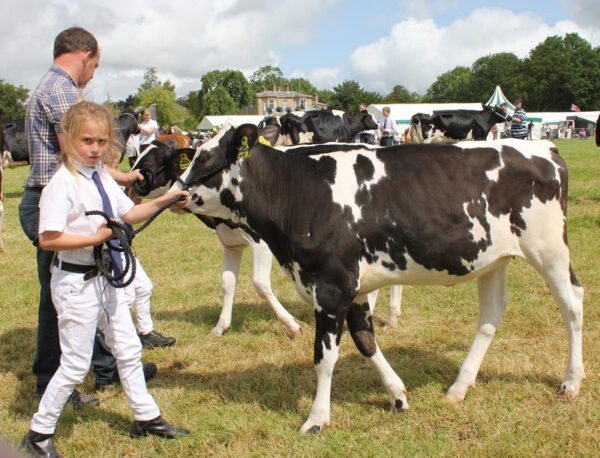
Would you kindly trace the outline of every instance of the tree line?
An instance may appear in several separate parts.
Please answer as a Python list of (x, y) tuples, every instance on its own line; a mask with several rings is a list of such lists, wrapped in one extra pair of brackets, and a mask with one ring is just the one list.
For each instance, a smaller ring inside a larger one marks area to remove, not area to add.
[[(154, 67), (147, 69), (142, 83), (135, 94), (116, 102), (106, 101), (116, 111), (131, 111), (137, 107), (156, 103), (160, 124), (177, 124), (186, 129), (193, 129), (204, 116), (224, 114), (255, 114), (256, 93), (275, 87), (285, 88), (308, 95), (315, 95), (330, 108), (355, 112), (359, 103), (416, 103), (485, 102), (492, 94), (496, 85), (500, 85), (509, 99), (522, 98), (528, 111), (569, 111), (573, 102), (584, 111), (600, 110), (600, 47), (595, 47), (577, 34), (567, 34), (563, 36), (550, 36), (536, 46), (522, 59), (509, 52), (486, 55), (476, 60), (470, 67), (458, 66), (440, 75), (423, 94), (410, 91), (400, 84), (395, 85), (389, 94), (382, 94), (364, 89), (357, 81), (347, 79), (330, 90), (319, 90), (306, 78), (286, 78), (278, 66), (267, 65), (259, 68), (247, 78), (240, 70), (212, 70), (200, 78), (200, 89), (189, 93), (184, 97), (177, 99), (174, 84), (168, 80), (162, 81)], [(29, 90), (0, 80), (0, 119), (12, 119), (23, 117)]]

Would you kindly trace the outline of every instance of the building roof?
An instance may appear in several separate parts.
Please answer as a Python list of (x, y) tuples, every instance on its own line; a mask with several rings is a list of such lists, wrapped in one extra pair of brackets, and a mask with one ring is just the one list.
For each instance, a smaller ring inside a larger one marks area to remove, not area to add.
[(313, 96), (305, 94), (297, 91), (280, 91), (266, 90), (255, 94), (258, 97), (266, 97), (289, 98), (301, 98), (299, 97), (309, 98)]

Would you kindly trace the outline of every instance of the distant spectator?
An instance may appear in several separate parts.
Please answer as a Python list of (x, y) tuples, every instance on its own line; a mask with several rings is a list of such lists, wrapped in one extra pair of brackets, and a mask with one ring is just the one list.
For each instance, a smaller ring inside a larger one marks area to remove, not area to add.
[(525, 110), (522, 107), (522, 99), (515, 99), (515, 110), (512, 119), (510, 131), (510, 135), (512, 138), (525, 139), (527, 136), (527, 118)]
[(152, 114), (150, 109), (145, 109), (143, 114), (144, 120), (139, 126), (140, 132), (140, 153), (144, 151), (156, 138), (158, 133), (159, 126), (156, 120), (152, 120)]
[(533, 122), (529, 122), (527, 125), (527, 138), (530, 140), (532, 140), (532, 133), (534, 125)]
[(585, 129), (581, 128), (579, 131), (579, 139), (581, 140), (585, 140), (587, 137), (587, 133)]
[(380, 146), (392, 146), (394, 143), (394, 138), (398, 136), (399, 134), (396, 127), (396, 121), (389, 116), (391, 111), (389, 106), (382, 108), (383, 118), (378, 124), (378, 135), (380, 139)]

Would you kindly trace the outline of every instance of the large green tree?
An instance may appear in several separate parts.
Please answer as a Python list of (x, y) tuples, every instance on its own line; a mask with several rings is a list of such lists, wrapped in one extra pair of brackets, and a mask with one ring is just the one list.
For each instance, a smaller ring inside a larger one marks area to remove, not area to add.
[(423, 98), (423, 102), (436, 103), (461, 102), (475, 102), (479, 101), (471, 94), (471, 71), (468, 67), (458, 66), (453, 69), (440, 75), (432, 85), (427, 90)]
[(272, 90), (274, 86), (282, 87), (287, 81), (284, 77), (282, 70), (279, 67), (271, 65), (267, 65), (259, 68), (250, 76), (249, 80), (255, 93), (263, 91), (264, 89), (268, 90)]
[(205, 95), (202, 102), (204, 115), (220, 115), (238, 113), (238, 107), (235, 101), (228, 93), (224, 87), (218, 86)]
[(24, 117), (25, 113), (25, 102), (27, 99), (29, 91), (22, 86), (15, 86), (12, 84), (0, 79), (0, 120), (18, 119)]
[(138, 94), (140, 105), (144, 107), (148, 107), (153, 104), (156, 104), (158, 119), (159, 124), (182, 124), (188, 115), (187, 110), (176, 102), (176, 98), (175, 91), (161, 86), (157, 86), (143, 91)]
[[(233, 70), (215, 70), (204, 74), (201, 80), (202, 87), (201, 91), (202, 107), (201, 111), (203, 115), (218, 114), (209, 110), (206, 100), (209, 95), (218, 88), (223, 88), (234, 103), (233, 113), (239, 113), (244, 107), (253, 103), (255, 99), (255, 94), (251, 86), (241, 71)], [(215, 96), (220, 99), (222, 95)]]
[(596, 110), (600, 108), (600, 48), (592, 48), (591, 44), (576, 34), (568, 34), (564, 37), (554, 36), (548, 38), (533, 49), (524, 61), (525, 75), (525, 82), (524, 95), (526, 108), (532, 111), (568, 111), (572, 103), (576, 103), (584, 110)]
[(488, 55), (477, 59), (471, 67), (471, 76), (469, 82), (473, 101), (480, 101), (484, 103), (488, 100), (497, 85), (500, 85), (505, 95), (510, 99), (521, 96), (522, 87), (523, 63), (515, 54), (506, 52)]
[(387, 95), (382, 98), (381, 103), (387, 103), (391, 104), (398, 103), (417, 103), (419, 99), (419, 95), (415, 92), (411, 92), (402, 85), (398, 84), (399, 85), (394, 86), (391, 92)]
[(351, 80), (345, 80), (344, 82), (333, 88), (333, 95), (329, 103), (329, 108), (350, 112), (354, 112), (358, 110), (359, 103), (365, 103), (368, 105), (373, 103), (377, 103), (381, 100), (381, 96), (378, 93), (366, 91), (362, 88), (358, 82)]

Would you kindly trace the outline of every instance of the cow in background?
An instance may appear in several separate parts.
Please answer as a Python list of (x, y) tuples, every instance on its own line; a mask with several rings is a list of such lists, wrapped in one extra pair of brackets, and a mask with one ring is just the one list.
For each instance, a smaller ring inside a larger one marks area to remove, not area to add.
[(600, 131), (599, 133), (600, 125), (600, 114), (596, 122), (595, 131), (595, 142), (598, 147), (600, 147)]
[(453, 285), (477, 278), (479, 297), (479, 320), (472, 345), (446, 398), (451, 402), (462, 402), (475, 379), (507, 305), (506, 278), (509, 261), (517, 255), (527, 261), (545, 280), (558, 306), (568, 333), (569, 347), (566, 372), (558, 392), (571, 398), (578, 395), (584, 374), (582, 351), (583, 291), (572, 269), (567, 241), (567, 167), (553, 143), (546, 141), (525, 142), (513, 139), (493, 142), (464, 142), (453, 145), (403, 145), (381, 148), (373, 153), (366, 150), (341, 151), (309, 157), (284, 153), (259, 143), (256, 125), (247, 124), (222, 130), (211, 145), (198, 151), (190, 165), (172, 189), (189, 189), (186, 209), (192, 213), (221, 218), (247, 226), (265, 241), (301, 296), (315, 307), (314, 363), (318, 378), (317, 391), (310, 413), (300, 432), (317, 434), (330, 420), (331, 384), (345, 323), (358, 350), (374, 364), (389, 394), (392, 408), (399, 411), (408, 408), (405, 385), (388, 363), (376, 342), (372, 316), (366, 294), (387, 284)]
[(431, 115), (420, 113), (414, 115), (411, 119), (410, 134), (409, 138), (414, 143), (431, 143), (454, 142), (465, 140), (486, 140), (491, 128), (496, 124), (506, 122), (507, 116), (500, 108), (484, 106), (483, 110), (444, 110), (434, 111)]
[(22, 119), (2, 121), (2, 125), (4, 130), (4, 144), (2, 151), (3, 168), (14, 168), (30, 164), (29, 163), (29, 155), (27, 141), (25, 133), (25, 120)]
[(281, 126), (281, 134), (289, 137), (292, 144), (309, 143), (346, 142), (352, 142), (358, 133), (364, 130), (371, 130), (379, 128), (377, 124), (369, 113), (365, 111), (352, 113), (344, 113), (340, 116), (335, 114), (330, 110), (313, 110), (305, 112), (302, 117), (296, 115), (292, 113), (287, 113), (280, 118)]

